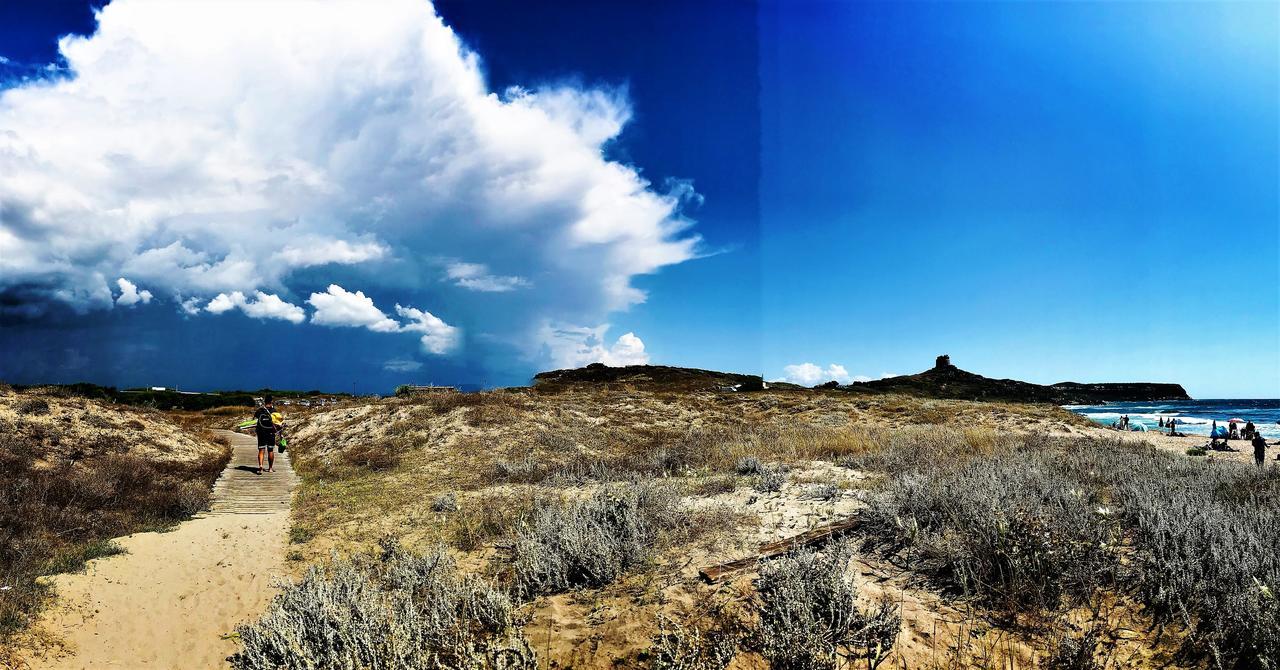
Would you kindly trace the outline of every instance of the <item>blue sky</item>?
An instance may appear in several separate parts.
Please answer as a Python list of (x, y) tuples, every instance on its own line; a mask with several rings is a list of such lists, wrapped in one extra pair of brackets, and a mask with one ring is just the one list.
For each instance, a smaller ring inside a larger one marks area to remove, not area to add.
[[(56, 172), (16, 158), (5, 168), (18, 176), (0, 220), (42, 263), (0, 262), (0, 378), (16, 382), (79, 380), (208, 388), (276, 386), (379, 392), (408, 380), (487, 385), (523, 383), (536, 369), (605, 358), (809, 378), (802, 363), (844, 378), (919, 371), (944, 351), (966, 370), (1033, 381), (1174, 381), (1198, 397), (1280, 397), (1280, 71), (1280, 9), (1270, 3), (595, 3), (439, 2), (446, 31), (400, 31), (401, 17), (363, 17), (372, 27), (342, 46), (343, 68), (307, 70), (309, 47), (244, 62), (227, 58), (199, 89), (185, 88), (183, 73), (208, 71), (204, 62), (146, 31), (182, 18), (116, 3), (112, 25), (79, 52), (86, 86), (112, 92), (135, 73), (150, 94), (172, 102), (168, 117), (125, 123), (153, 146), (121, 147), (85, 118), (131, 110), (128, 95), (104, 111), (71, 93), (12, 95), (58, 62), (57, 35), (95, 30), (88, 4), (67, 2), (0, 6), (0, 78), (11, 91), (0, 102), (0, 122), (43, 155), (63, 151), (46, 119), (60, 113), (99, 153), (68, 154)], [(382, 55), (417, 40), (436, 45), (451, 32), (477, 62), (484, 89), (503, 101), (497, 129), (483, 116), (457, 121), (448, 110), (482, 104), (457, 59), (436, 54), (406, 75)], [(181, 165), (168, 157), (236, 125), (233, 138), (257, 143)], [(72, 244), (79, 231), (137, 226), (129, 243)], [(42, 179), (78, 187), (60, 198), (31, 195)], [(189, 39), (221, 46), (220, 23), (206, 21)], [(546, 113), (525, 133), (504, 132), (530, 109)], [(237, 189), (261, 171), (263, 185), (247, 208)], [(618, 185), (617, 165), (645, 184), (639, 193)], [(266, 12), (250, 19), (296, 29), (300, 22)], [(443, 195), (415, 188), (460, 173)], [(527, 139), (576, 132), (564, 146)], [(123, 298), (123, 277), (151, 299)], [(235, 164), (234, 187), (209, 190)], [(522, 199), (503, 200), (513, 182), (528, 187)], [(168, 131), (163, 119), (188, 113), (183, 127)], [(123, 44), (145, 44), (145, 53), (119, 55)], [(167, 192), (197, 193), (172, 203)]]
[(786, 5), (764, 13), (762, 39), (763, 149), (761, 246), (765, 268), (762, 333), (765, 369), (777, 369), (802, 351), (816, 363), (838, 362), (854, 374), (914, 372), (945, 351), (964, 369), (1036, 382), (1134, 380), (1182, 382), (1196, 397), (1275, 397), (1280, 394), (1280, 211), (1278, 207), (1278, 6), (1273, 3), (899, 3)]

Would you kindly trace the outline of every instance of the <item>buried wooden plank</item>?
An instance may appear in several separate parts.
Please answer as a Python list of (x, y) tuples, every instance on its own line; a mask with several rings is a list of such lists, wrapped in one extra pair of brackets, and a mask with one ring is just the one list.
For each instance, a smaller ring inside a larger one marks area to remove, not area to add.
[(763, 544), (759, 548), (756, 554), (740, 559), (704, 568), (699, 571), (699, 576), (709, 584), (717, 582), (726, 575), (753, 567), (761, 561), (784, 554), (797, 548), (821, 544), (856, 529), (861, 523), (861, 519), (855, 516), (825, 525), (788, 538)]

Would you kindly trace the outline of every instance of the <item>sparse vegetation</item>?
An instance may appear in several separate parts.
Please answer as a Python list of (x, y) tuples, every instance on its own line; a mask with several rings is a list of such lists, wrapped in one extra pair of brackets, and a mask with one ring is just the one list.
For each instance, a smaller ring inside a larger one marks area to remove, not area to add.
[(85, 562), (122, 551), (110, 538), (141, 530), (161, 528), (206, 508), (210, 486), (230, 455), (226, 446), (190, 442), (158, 443), (151, 453), (172, 455), (174, 444), (194, 450), (184, 460), (163, 462), (135, 454), (136, 444), (177, 430), (160, 417), (148, 417), (153, 425), (149, 436), (133, 431), (131, 413), (110, 412), (82, 399), (28, 394), (0, 394), (0, 410), (12, 406), (14, 415), (0, 429), (0, 584), (9, 588), (0, 591), (0, 639), (26, 627), (51, 593), (36, 577), (81, 569)]
[(724, 670), (739, 653), (744, 631), (741, 625), (728, 617), (721, 617), (710, 622), (700, 621), (687, 624), (663, 615), (658, 616), (658, 631), (648, 652), (651, 657), (650, 666), (654, 670)]
[[(847, 515), (869, 499), (878, 504), (907, 478), (926, 491), (935, 473), (972, 469), (950, 485), (972, 487), (958, 506), (942, 488), (934, 495), (897, 501), (903, 524), (866, 525), (881, 553), (902, 557), (945, 593), (977, 596), (965, 601), (1003, 615), (981, 625), (1007, 626), (1022, 647), (1045, 659), (1055, 638), (1036, 628), (1037, 618), (1116, 586), (1136, 594), (1131, 569), (1116, 561), (1131, 528), (1112, 495), (1082, 486), (1064, 487), (1049, 475), (1066, 460), (1052, 447), (1019, 476), (1023, 460), (1002, 464), (1012, 452), (1031, 451), (1021, 433), (982, 426), (1077, 430), (1081, 421), (1059, 408), (785, 391), (738, 394), (684, 393), (602, 387), (588, 392), (572, 389), (413, 396), (311, 412), (294, 426), (292, 455), (305, 483), (296, 500), (295, 521), (325, 541), (299, 548), (308, 561), (335, 545), (357, 555), (377, 531), (391, 526), (415, 547), (447, 542), (467, 569), (492, 576), (539, 619), (525, 631), (548, 660), (569, 664), (562, 644), (597, 644), (597, 632), (615, 625), (633, 639), (636, 612), (645, 611), (652, 627), (667, 609), (668, 593), (689, 593), (690, 561), (702, 556), (740, 556), (756, 542), (788, 536)], [(670, 617), (644, 637), (652, 646), (621, 652), (619, 638), (601, 645), (593, 658), (647, 662), (657, 667), (715, 668), (742, 653), (758, 659), (764, 652), (720, 623)], [(898, 652), (919, 661), (919, 646), (905, 652), (880, 640), (880, 652), (861, 645), (857, 626), (832, 658), (858, 658), (854, 668)], [(649, 514), (637, 488), (660, 487), (679, 515)], [(397, 452), (399, 460), (381, 470), (362, 467), (363, 449), (372, 444)], [(865, 598), (850, 616), (887, 625), (893, 608)], [(747, 585), (747, 606), (738, 624), (762, 627), (764, 597)], [(956, 655), (958, 665), (1004, 652), (985, 641)], [(932, 527), (918, 522), (910, 505), (939, 512)], [(714, 525), (717, 546), (690, 539)], [(996, 509), (982, 497), (1005, 488)], [(973, 426), (962, 432), (939, 427), (938, 422)], [(982, 478), (979, 463), (1004, 467)], [(921, 551), (930, 536), (935, 538), (935, 554)], [(763, 639), (759, 628), (747, 640)]]
[(514, 531), (511, 564), (514, 590), (520, 594), (554, 593), (578, 587), (597, 587), (608, 583), (651, 558), (660, 542), (674, 534), (687, 532), (689, 516), (680, 506), (678, 495), (671, 487), (653, 483), (640, 483), (630, 486), (602, 488), (586, 498), (558, 505), (545, 505), (536, 509), (528, 523)]
[(915, 448), (908, 444), (891, 444), (888, 451), (864, 458), (866, 465), (911, 464), (890, 469), (880, 494), (866, 512), (870, 543), (911, 558), (913, 567), (954, 590), (978, 595), (1000, 611), (1056, 611), (1066, 604), (1083, 602), (1103, 589), (1135, 592), (1157, 622), (1187, 629), (1184, 652), (1209, 660), (1214, 668), (1275, 667), (1280, 654), (1280, 606), (1274, 594), (1280, 585), (1280, 553), (1262, 548), (1280, 546), (1280, 470), (1258, 471), (1241, 463), (1191, 461), (1170, 453), (1115, 440), (1028, 437), (980, 448), (956, 433), (943, 433), (934, 440), (937, 458), (920, 460), (893, 451)]
[(854, 551), (850, 543), (837, 543), (820, 554), (804, 549), (768, 563), (760, 570), (757, 586), (760, 602), (760, 621), (757, 639), (759, 650), (775, 670), (835, 670), (839, 659), (864, 662), (867, 668), (875, 668), (888, 656), (895, 643), (901, 624), (897, 606), (889, 601), (882, 601), (868, 608), (858, 606), (856, 589), (845, 575)]
[(1097, 659), (1099, 652), (1100, 640), (1095, 630), (1089, 630), (1078, 636), (1066, 635), (1060, 636), (1049, 649), (1049, 654), (1043, 666), (1045, 670), (1102, 670), (1102, 666)]
[(775, 467), (763, 470), (757, 477), (753, 487), (757, 492), (764, 493), (775, 493), (781, 490), (786, 481), (786, 474), (781, 468)]
[(765, 470), (765, 465), (755, 456), (745, 456), (738, 459), (735, 465), (735, 471), (740, 475), (761, 475)]
[(458, 504), (456, 495), (451, 492), (436, 497), (431, 504), (432, 511), (439, 513), (446, 513), (458, 511)]
[(370, 442), (347, 450), (343, 452), (343, 459), (346, 464), (354, 467), (372, 471), (390, 470), (400, 464), (402, 456), (394, 445)]
[[(982, 425), (1076, 429), (1080, 422), (1059, 408), (912, 399), (836, 391), (672, 392), (612, 383), (595, 388), (426, 394), (291, 412), (290, 457), (305, 482), (296, 494), (286, 559), (302, 574), (261, 621), (240, 631), (245, 646), (234, 662), (237, 668), (277, 668), (299, 653), (315, 667), (532, 667), (534, 647), (548, 666), (598, 667), (603, 664), (716, 670), (769, 663), (776, 668), (874, 667), (892, 656), (892, 667), (925, 667), (916, 636), (897, 637), (900, 612), (878, 594), (932, 586), (977, 609), (975, 626), (999, 627), (1056, 668), (1090, 668), (1113, 640), (1043, 623), (1055, 613), (1105, 594), (1142, 600), (1148, 620), (1189, 640), (1185, 653), (1222, 667), (1264, 667), (1275, 622), (1271, 557), (1242, 555), (1268, 532), (1241, 516), (1276, 502), (1266, 478), (1186, 479), (1167, 464), (1104, 460), (1096, 453), (1121, 447), (987, 430)], [(48, 409), (0, 416), (45, 452), (78, 455), (49, 463), (126, 473), (107, 458), (131, 452), (129, 437), (165, 417), (153, 411), (128, 410), (120, 417), (88, 412), (74, 421), (91, 429), (69, 445), (57, 425), (65, 406), (51, 399)], [(876, 550), (852, 560), (850, 546), (838, 543), (777, 558), (708, 588), (692, 578), (700, 567), (748, 555), (758, 546), (847, 518), (869, 500), (863, 531)], [(885, 569), (884, 554), (930, 579), (870, 584), (861, 597), (849, 577), (851, 560), (863, 571)], [(956, 639), (953, 668), (994, 663), (990, 641), (949, 629), (938, 636)], [(58, 570), (113, 548), (104, 533), (44, 560)], [(226, 408), (172, 415), (194, 435), (243, 411)], [(732, 615), (677, 611), (712, 594), (733, 606)], [(398, 534), (412, 551), (390, 542), (368, 553), (387, 529)], [(1173, 491), (1142, 491), (1172, 471)], [(1125, 468), (1151, 470), (1150, 477), (1117, 478)], [(1213, 491), (1186, 504), (1184, 493), (1197, 487)], [(1234, 547), (1217, 525), (1242, 530)], [(953, 421), (976, 428), (956, 432), (936, 425)], [(1195, 557), (1233, 564), (1234, 568), (1199, 565)], [(201, 501), (173, 505), (175, 519)], [(1211, 621), (1202, 614), (1212, 608), (1231, 613)], [(1180, 515), (1194, 515), (1200, 528), (1187, 528)]]
[(536, 668), (535, 654), (517, 627), (513, 603), (507, 595), (479, 577), (460, 573), (443, 547), (418, 555), (405, 551), (395, 540), (385, 539), (378, 561), (338, 561), (326, 568), (312, 567), (298, 583), (286, 587), (258, 622), (239, 628), (244, 648), (229, 659), (236, 670), (274, 670), (281, 667), (434, 669), (438, 668), (523, 670)]

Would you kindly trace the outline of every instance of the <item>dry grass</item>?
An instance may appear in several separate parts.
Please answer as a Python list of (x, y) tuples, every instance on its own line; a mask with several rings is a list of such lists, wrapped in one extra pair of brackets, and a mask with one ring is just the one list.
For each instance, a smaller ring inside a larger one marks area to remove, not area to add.
[(231, 454), (228, 446), (192, 439), (158, 413), (109, 406), (85, 399), (50, 396), (32, 391), (0, 394), (0, 461), (0, 584), (10, 587), (0, 592), (0, 639), (25, 627), (50, 593), (35, 577), (78, 569), (88, 560), (119, 551), (108, 539), (140, 530), (162, 527), (199, 511), (207, 505), (210, 486)]
[[(735, 626), (755, 620), (759, 604), (746, 584), (736, 603), (757, 602), (734, 620), (739, 624), (669, 617), (659, 629), (659, 616), (681, 611), (682, 603), (705, 592), (693, 578), (697, 567), (740, 555), (744, 547), (784, 537), (852, 512), (871, 479), (836, 464), (880, 471), (880, 477), (937, 456), (938, 423), (959, 423), (976, 428), (962, 434), (965, 455), (994, 454), (1007, 447), (1003, 432), (1080, 430), (1083, 419), (1056, 408), (786, 390), (737, 394), (667, 392), (612, 387), (543, 393), (534, 390), (419, 396), (349, 404), (294, 417), (290, 451), (304, 482), (294, 502), (294, 537), (301, 563), (324, 561), (332, 549), (351, 556), (372, 549), (381, 535), (394, 532), (409, 547), (449, 545), (464, 568), (500, 578), (500, 583), (532, 601), (518, 606), (533, 613), (525, 634), (544, 659), (575, 666), (720, 667), (740, 631)], [(650, 519), (616, 493), (642, 481), (662, 484), (686, 518), (668, 526)], [(735, 653), (764, 662), (760, 652), (739, 647)], [(914, 456), (890, 447), (896, 443), (914, 445)]]
[[(1156, 624), (1178, 629), (1182, 655), (1216, 668), (1275, 667), (1280, 659), (1280, 606), (1275, 595), (1280, 586), (1280, 554), (1267, 548), (1280, 546), (1280, 523), (1273, 512), (1280, 507), (1280, 470), (1259, 471), (1249, 465), (1227, 462), (1197, 462), (1174, 453), (1113, 439), (1030, 436), (972, 442), (956, 432), (943, 431), (935, 441), (938, 458), (918, 459), (919, 445), (902, 441), (861, 459), (861, 466), (882, 469), (888, 475), (864, 516), (870, 542), (904, 559), (943, 588), (978, 597), (997, 614), (1018, 615), (1017, 622), (1045, 626), (1064, 609), (1091, 604), (1110, 593), (1134, 594)], [(1106, 650), (1086, 638), (1055, 644), (1055, 657), (1082, 666), (1086, 649)]]
[[(842, 461), (875, 451), (893, 435), (914, 435), (927, 440), (929, 426), (942, 413), (947, 420), (994, 427), (1049, 430), (1079, 425), (1081, 418), (1054, 407), (1024, 407), (956, 401), (922, 401), (899, 397), (789, 391), (754, 393), (678, 393), (648, 390), (598, 389), (542, 393), (528, 388), (487, 392), (425, 395), (349, 404), (291, 415), (291, 455), (305, 483), (295, 500), (294, 523), (319, 540), (308, 550), (320, 558), (331, 548), (369, 548), (386, 532), (399, 533), (410, 543), (449, 542), (472, 550), (492, 540), (485, 514), (476, 511), (472, 498), (509, 497), (522, 486), (569, 490), (638, 478), (677, 478), (698, 495), (726, 494), (746, 485), (773, 494), (786, 482), (777, 464)], [(461, 512), (442, 517), (423, 504), (449, 492), (457, 496)], [(740, 461), (760, 464), (761, 471), (745, 477), (735, 474)]]

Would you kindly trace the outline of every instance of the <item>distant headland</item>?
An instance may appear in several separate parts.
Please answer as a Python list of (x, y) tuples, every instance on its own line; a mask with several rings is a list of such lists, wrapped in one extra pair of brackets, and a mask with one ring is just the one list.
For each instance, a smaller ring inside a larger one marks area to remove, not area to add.
[[(1009, 379), (994, 379), (960, 369), (952, 364), (948, 355), (937, 356), (934, 367), (921, 373), (842, 385), (834, 381), (819, 385), (818, 389), (862, 393), (895, 393), (928, 398), (1009, 402), (1067, 404), (1096, 404), (1132, 401), (1187, 400), (1191, 399), (1180, 384), (1144, 382), (1103, 383), (1060, 382), (1050, 386)], [(665, 366), (641, 365), (612, 367), (597, 363), (582, 368), (558, 370), (540, 373), (534, 377), (534, 386), (545, 389), (561, 389), (583, 384), (619, 383), (642, 387), (660, 387), (672, 390), (718, 390), (749, 391), (767, 388), (804, 388), (784, 382), (764, 382), (761, 376)]]
[(934, 398), (1068, 404), (1098, 404), (1112, 402), (1174, 400), (1191, 400), (1180, 384), (1144, 382), (1096, 383), (1061, 382), (1049, 386), (1009, 379), (994, 379), (963, 370), (952, 364), (948, 355), (937, 356), (934, 367), (921, 373), (838, 386), (843, 389), (895, 393)]

